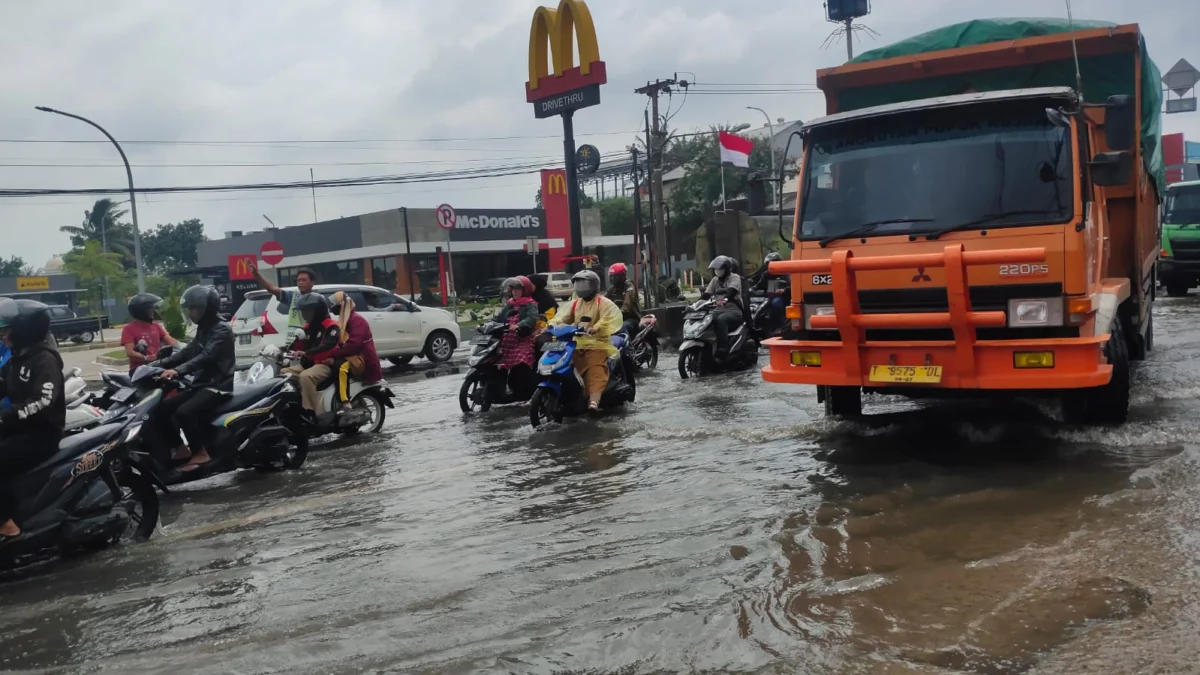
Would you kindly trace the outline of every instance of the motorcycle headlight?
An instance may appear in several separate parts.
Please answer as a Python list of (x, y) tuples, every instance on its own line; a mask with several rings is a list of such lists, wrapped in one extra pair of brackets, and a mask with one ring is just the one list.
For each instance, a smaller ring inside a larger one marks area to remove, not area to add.
[(1064, 317), (1064, 303), (1062, 298), (1055, 298), (1051, 299), (1014, 299), (1008, 301), (1008, 326), (1012, 328), (1025, 327), (1062, 326)]
[(683, 330), (685, 339), (695, 339), (702, 335), (705, 330), (711, 325), (714, 317), (711, 314), (700, 320), (685, 324), (684, 331)]

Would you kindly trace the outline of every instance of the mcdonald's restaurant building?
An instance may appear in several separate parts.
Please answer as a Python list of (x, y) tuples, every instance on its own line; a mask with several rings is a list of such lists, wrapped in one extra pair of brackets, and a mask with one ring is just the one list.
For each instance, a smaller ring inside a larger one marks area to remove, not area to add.
[[(227, 232), (224, 238), (201, 243), (198, 249), (199, 272), (227, 293), (234, 309), (240, 304), (242, 294), (257, 287), (253, 281), (236, 279), (244, 275), (228, 268), (230, 256), (256, 256), (264, 243), (276, 240), (286, 255), (275, 271), (278, 284), (292, 286), (300, 268), (312, 269), (321, 283), (354, 283), (378, 286), (405, 296), (439, 295), (445, 299), (447, 286), (452, 283), (459, 296), (489, 279), (565, 269), (563, 258), (570, 255), (571, 239), (563, 170), (542, 171), (543, 209), (461, 208), (450, 229), (439, 226), (436, 208), (400, 208), (303, 225), (252, 232)], [(601, 237), (599, 212), (595, 209), (585, 209), (581, 212), (584, 249), (633, 245), (633, 236)], [(538, 239), (539, 249), (535, 257), (526, 251), (530, 236)], [(258, 261), (268, 278), (270, 268)]]

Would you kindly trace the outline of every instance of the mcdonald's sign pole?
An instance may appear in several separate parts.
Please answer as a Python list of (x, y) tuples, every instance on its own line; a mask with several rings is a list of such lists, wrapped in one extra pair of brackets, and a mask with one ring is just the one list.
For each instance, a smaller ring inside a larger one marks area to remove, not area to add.
[[(556, 10), (541, 6), (535, 10), (529, 35), (529, 79), (526, 84), (527, 101), (533, 104), (536, 118), (541, 119), (561, 115), (564, 135), (564, 163), (570, 227), (572, 257), (581, 256), (583, 248), (573, 120), (574, 111), (601, 103), (599, 86), (607, 82), (605, 63), (600, 59), (594, 24), (589, 10), (584, 0), (560, 0)], [(574, 58), (576, 44), (580, 63), (576, 66)]]

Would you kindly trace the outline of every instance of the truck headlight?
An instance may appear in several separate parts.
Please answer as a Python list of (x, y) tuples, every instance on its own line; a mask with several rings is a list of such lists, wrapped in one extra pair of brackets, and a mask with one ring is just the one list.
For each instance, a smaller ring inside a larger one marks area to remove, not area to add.
[(835, 328), (822, 328), (814, 329), (811, 325), (811, 318), (814, 316), (830, 316), (835, 314), (833, 305), (803, 305), (804, 325), (806, 330), (830, 330), (828, 331), (838, 330)]
[(1008, 301), (1008, 324), (1009, 328), (1032, 327), (1049, 327), (1062, 326), (1064, 318), (1064, 305), (1062, 297), (1050, 299), (1014, 299)]

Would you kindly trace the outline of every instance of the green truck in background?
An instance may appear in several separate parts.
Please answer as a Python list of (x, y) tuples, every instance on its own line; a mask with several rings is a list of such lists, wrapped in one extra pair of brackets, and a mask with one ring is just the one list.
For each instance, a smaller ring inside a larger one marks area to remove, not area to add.
[(1157, 267), (1158, 280), (1166, 289), (1168, 296), (1179, 297), (1186, 296), (1190, 288), (1200, 285), (1200, 180), (1170, 185), (1167, 190), (1161, 228), (1161, 249)]

